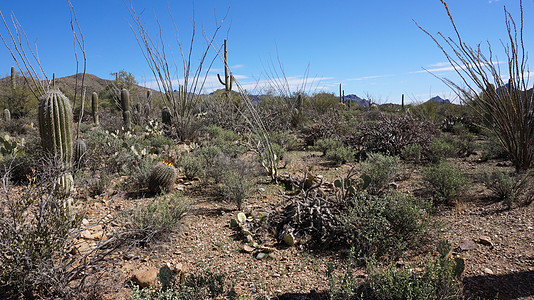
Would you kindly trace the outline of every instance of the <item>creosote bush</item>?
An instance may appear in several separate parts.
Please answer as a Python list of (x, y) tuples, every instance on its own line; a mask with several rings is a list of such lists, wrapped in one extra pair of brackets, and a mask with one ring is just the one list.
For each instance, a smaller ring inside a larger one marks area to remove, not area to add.
[(170, 193), (170, 194), (159, 196), (149, 203), (127, 211), (122, 212), (122, 217), (125, 224), (125, 230), (122, 234), (125, 238), (129, 240), (135, 245), (143, 245), (163, 239), (173, 230), (177, 228), (182, 218), (187, 212), (191, 204), (190, 200), (177, 193)]
[(395, 156), (390, 156), (384, 155), (380, 153), (369, 153), (367, 158), (361, 165), (362, 173), (369, 177), (369, 184), (367, 189), (369, 193), (376, 194), (383, 190), (395, 177), (400, 167), (400, 161), (399, 157)]
[(446, 161), (442, 161), (437, 164), (429, 167), (423, 170), (423, 178), (426, 183), (429, 184), (431, 189), (434, 194), (434, 199), (436, 204), (438, 203), (453, 204), (460, 192), (467, 183), (467, 180), (460, 170)]
[(529, 191), (528, 182), (528, 176), (522, 175), (511, 176), (503, 172), (496, 171), (492, 172), (487, 172), (483, 174), (483, 179), (485, 186), (493, 192), (499, 200), (503, 201), (509, 208), (523, 195), (527, 196), (526, 202), (529, 203), (533, 195), (531, 195), (532, 191)]

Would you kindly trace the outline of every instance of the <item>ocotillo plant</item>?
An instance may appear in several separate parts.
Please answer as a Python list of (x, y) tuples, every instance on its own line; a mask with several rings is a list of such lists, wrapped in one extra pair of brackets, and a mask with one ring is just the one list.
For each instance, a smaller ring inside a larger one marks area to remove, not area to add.
[[(42, 147), (50, 154), (60, 158), (64, 168), (71, 167), (73, 151), (72, 119), (73, 117), (69, 99), (59, 90), (49, 90), (39, 99), (38, 114), (38, 118), (40, 135)], [(73, 181), (71, 173), (68, 173), (58, 178), (58, 183), (62, 192), (68, 195), (72, 189)]]
[(3, 113), (3, 117), (4, 121), (9, 122), (11, 119), (11, 115), (9, 109), (5, 108), (7, 109), (4, 109)]
[(92, 95), (91, 104), (93, 121), (95, 125), (99, 125), (98, 110), (98, 94), (95, 92), (93, 92)]
[(130, 103), (129, 94), (128, 90), (127, 90), (123, 88), (121, 91), (121, 103), (123, 116), (124, 126), (126, 131), (130, 131), (131, 129), (131, 120)]
[(15, 70), (15, 69), (12, 65), (11, 70), (11, 88), (14, 90), (16, 87)]
[(217, 74), (219, 80), (221, 84), (225, 87), (226, 96), (228, 99), (230, 91), (232, 90), (233, 76), (229, 68), (227, 54), (227, 41), (225, 38), (224, 43), (224, 51), (223, 55), (224, 55), (225, 75), (224, 82), (221, 78), (219, 74)]

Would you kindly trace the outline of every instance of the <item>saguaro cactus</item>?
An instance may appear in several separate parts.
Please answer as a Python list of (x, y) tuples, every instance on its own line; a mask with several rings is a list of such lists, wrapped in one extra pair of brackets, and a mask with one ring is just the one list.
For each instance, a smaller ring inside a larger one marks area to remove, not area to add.
[(226, 95), (228, 97), (231, 90), (232, 90), (233, 76), (229, 68), (227, 54), (227, 41), (225, 38), (224, 43), (224, 57), (225, 73), (224, 82), (221, 78), (219, 74), (217, 74), (219, 80), (221, 84), (225, 87)]
[(123, 112), (123, 118), (125, 130), (127, 131), (131, 130), (131, 119), (130, 104), (129, 91), (123, 88), (121, 91), (121, 104)]
[(85, 159), (85, 155), (87, 151), (87, 147), (85, 142), (80, 139), (78, 139), (74, 141), (74, 149), (73, 158), (74, 166), (77, 170), (78, 169), (84, 166)]
[(93, 92), (91, 101), (92, 113), (93, 121), (95, 125), (99, 125), (98, 110), (98, 94), (95, 92)]
[[(38, 113), (39, 128), (42, 147), (49, 153), (60, 158), (64, 167), (68, 168), (72, 166), (73, 145), (72, 124), (72, 111), (69, 100), (60, 90), (50, 90), (43, 95), (39, 100)], [(67, 195), (71, 192), (73, 184), (72, 174), (68, 173), (58, 178), (59, 190)]]
[(9, 122), (11, 119), (11, 115), (9, 109), (5, 108), (7, 109), (4, 109), (3, 113), (3, 117), (4, 121)]
[(15, 70), (15, 69), (12, 65), (11, 70), (11, 88), (14, 90), (16, 87)]

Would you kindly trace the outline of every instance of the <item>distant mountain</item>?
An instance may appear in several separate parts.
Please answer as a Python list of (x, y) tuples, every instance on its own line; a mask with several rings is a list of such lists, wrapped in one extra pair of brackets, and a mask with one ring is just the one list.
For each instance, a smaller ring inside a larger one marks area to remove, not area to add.
[(427, 101), (428, 102), (447, 103), (447, 104), (451, 103), (449, 99), (444, 99), (439, 96), (436, 96), (432, 98)]
[(370, 106), (369, 105), (369, 101), (361, 98), (354, 94), (349, 94), (351, 95), (345, 95), (344, 98), (346, 102), (349, 102), (350, 100), (351, 105), (353, 104), (360, 105), (366, 107)]

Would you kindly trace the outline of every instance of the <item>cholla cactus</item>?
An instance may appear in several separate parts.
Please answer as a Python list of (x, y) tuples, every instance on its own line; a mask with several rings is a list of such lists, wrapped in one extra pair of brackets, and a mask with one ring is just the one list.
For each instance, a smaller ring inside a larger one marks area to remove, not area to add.
[(11, 119), (11, 115), (9, 109), (5, 108), (7, 109), (4, 109), (3, 113), (3, 117), (4, 121), (9, 122)]
[(154, 193), (158, 193), (163, 192), (167, 193), (173, 190), (176, 179), (177, 173), (176, 169), (171, 162), (165, 161), (156, 164), (150, 176), (149, 181), (149, 190)]

